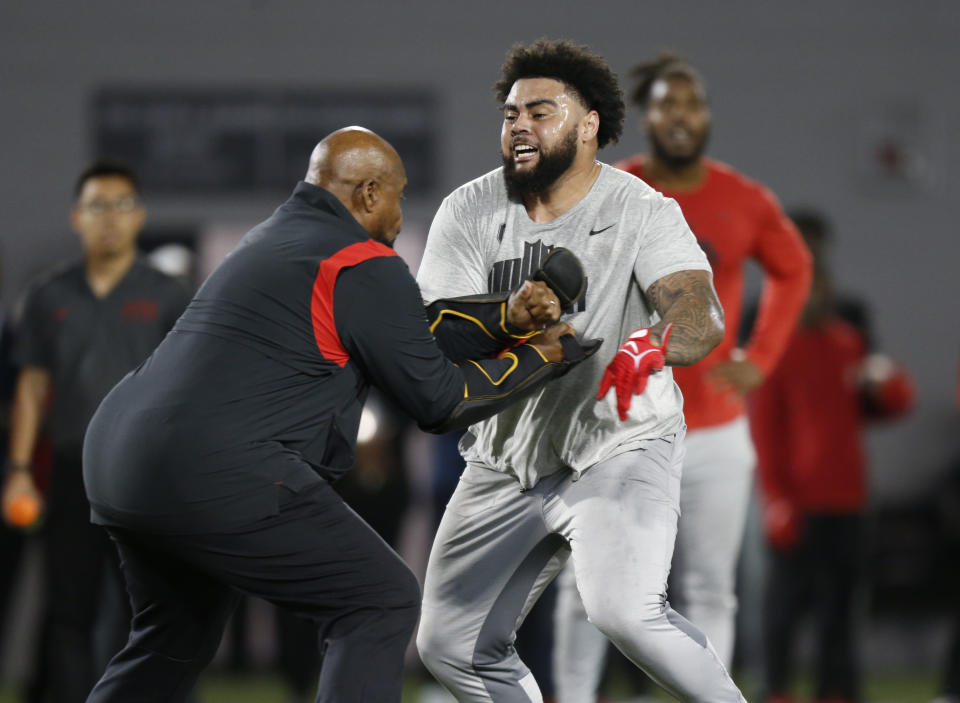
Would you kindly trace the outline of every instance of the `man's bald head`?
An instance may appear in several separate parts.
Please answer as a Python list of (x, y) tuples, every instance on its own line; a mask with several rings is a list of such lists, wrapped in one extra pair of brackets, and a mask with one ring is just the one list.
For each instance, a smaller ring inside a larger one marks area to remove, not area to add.
[(335, 131), (318, 143), (311, 156), (306, 181), (332, 191), (345, 186), (351, 188), (366, 179), (373, 177), (382, 177), (403, 169), (402, 163), (398, 154), (390, 144), (373, 132), (362, 127), (352, 126)]
[(406, 176), (402, 161), (394, 148), (386, 141), (370, 130), (354, 126), (335, 131), (318, 143), (312, 153), (305, 181), (330, 191), (343, 204), (374, 239), (391, 246), (403, 222), (399, 203), (406, 183)]

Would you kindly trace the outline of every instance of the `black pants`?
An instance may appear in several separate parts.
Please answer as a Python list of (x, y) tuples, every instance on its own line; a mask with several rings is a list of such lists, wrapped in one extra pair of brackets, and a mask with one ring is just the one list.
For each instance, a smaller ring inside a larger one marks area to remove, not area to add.
[(276, 609), (276, 627), (278, 643), (278, 654), (277, 661), (279, 670), (291, 696), (291, 701), (301, 701), (312, 700), (320, 667), (320, 649), (317, 628), (313, 622), (302, 618), (285, 609)]
[(862, 543), (862, 520), (860, 515), (808, 515), (805, 519), (800, 543), (790, 550), (772, 549), (764, 605), (764, 632), (766, 657), (765, 686), (770, 695), (789, 691), (791, 680), (791, 663), (798, 627), (805, 612), (812, 607), (816, 620), (815, 652), (817, 657), (815, 683), (817, 699), (836, 698), (852, 701), (859, 700), (860, 679), (856, 650), (854, 612), (858, 587), (861, 581)]
[[(82, 703), (110, 658), (123, 646), (130, 621), (130, 609), (122, 585), (117, 555), (104, 528), (90, 523), (90, 507), (84, 492), (80, 456), (57, 454), (54, 458), (47, 498), (44, 531), (44, 564), (46, 584), (41, 670), (44, 674), (45, 699), (59, 703)], [(118, 581), (115, 588), (107, 589), (106, 578)]]
[(417, 580), (395, 552), (341, 500), (326, 482), (294, 495), (279, 487), (285, 495), (279, 514), (230, 533), (162, 537), (111, 527), (135, 612), (128, 644), (114, 659), (88, 699), (92, 703), (173, 703), (185, 700), (201, 672), (215, 654), (225, 623), (242, 591), (257, 596), (315, 622), (322, 643), (318, 703), (394, 703), (400, 701), (404, 652), (411, 638), (419, 612), (420, 594)]
[(960, 697), (960, 608), (956, 612), (945, 663), (940, 693), (943, 696), (951, 696)]
[[(23, 553), (25, 538), (23, 531), (8, 526), (4, 523), (0, 523), (0, 563), (2, 567), (0, 571), (0, 633), (4, 632), (14, 590), (20, 570), (21, 557)], [(0, 657), (4, 654), (0, 648)], [(0, 638), (0, 645), (2, 645), (2, 638)]]

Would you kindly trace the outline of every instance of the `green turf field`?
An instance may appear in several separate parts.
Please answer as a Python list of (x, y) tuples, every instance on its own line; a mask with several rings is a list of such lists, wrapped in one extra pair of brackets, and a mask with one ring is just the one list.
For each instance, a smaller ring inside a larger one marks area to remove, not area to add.
[[(276, 677), (262, 676), (230, 676), (208, 675), (202, 680), (197, 692), (197, 703), (288, 703), (282, 686)], [(931, 673), (895, 673), (891, 672), (871, 676), (866, 683), (865, 703), (929, 703), (935, 696), (936, 679)], [(405, 687), (403, 703), (419, 703), (419, 682), (412, 680)], [(14, 688), (8, 685), (0, 685), (0, 703), (20, 703)], [(808, 687), (802, 683), (798, 688), (799, 700), (808, 700)], [(754, 700), (748, 682), (743, 682), (748, 700)], [(673, 699), (661, 695), (658, 700), (668, 701)]]

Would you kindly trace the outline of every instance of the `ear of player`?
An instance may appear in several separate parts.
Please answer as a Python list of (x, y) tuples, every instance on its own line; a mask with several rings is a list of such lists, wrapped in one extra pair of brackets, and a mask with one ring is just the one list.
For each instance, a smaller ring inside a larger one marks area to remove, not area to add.
[(627, 420), (632, 397), (644, 392), (650, 374), (662, 370), (665, 364), (666, 349), (672, 326), (668, 324), (662, 336), (662, 343), (658, 346), (651, 342), (648, 328), (636, 330), (623, 343), (606, 369), (597, 394), (597, 400), (604, 399), (612, 385), (615, 389), (618, 414), (622, 421)]

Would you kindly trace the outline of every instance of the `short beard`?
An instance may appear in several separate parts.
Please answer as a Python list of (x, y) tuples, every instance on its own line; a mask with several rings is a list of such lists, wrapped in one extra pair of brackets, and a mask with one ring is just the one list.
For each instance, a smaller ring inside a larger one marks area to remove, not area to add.
[(508, 196), (511, 200), (520, 201), (525, 196), (542, 194), (550, 189), (556, 182), (572, 165), (577, 155), (578, 132), (574, 126), (557, 147), (548, 152), (543, 150), (539, 151), (539, 161), (535, 168), (528, 172), (517, 172), (512, 155), (505, 156), (501, 153)]
[(679, 155), (669, 152), (665, 146), (658, 139), (654, 133), (650, 132), (648, 135), (652, 151), (656, 158), (664, 164), (669, 169), (673, 171), (679, 171), (691, 166), (701, 159), (706, 149), (707, 144), (709, 140), (709, 131), (706, 131), (694, 150), (690, 154)]

